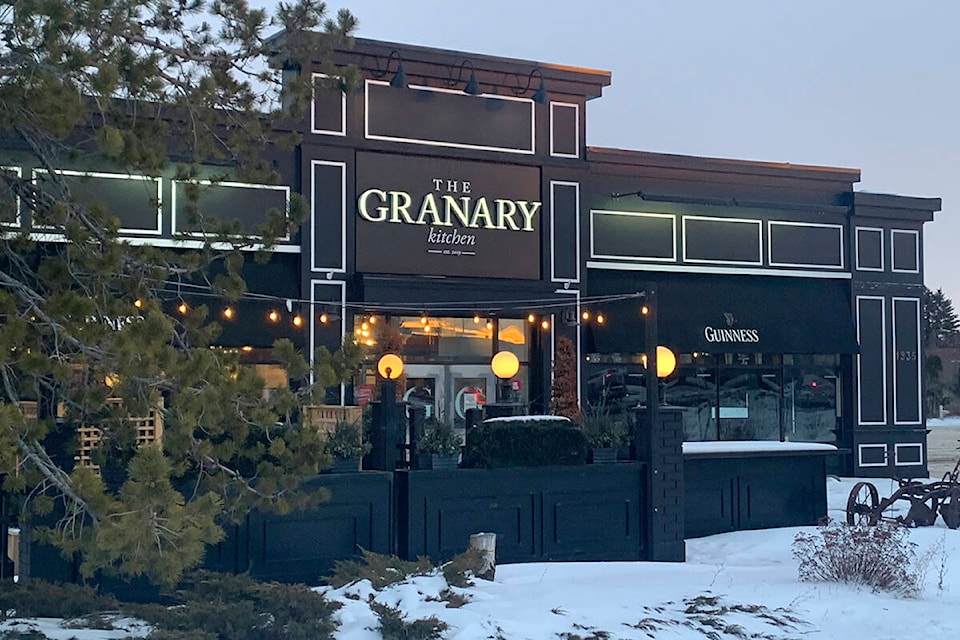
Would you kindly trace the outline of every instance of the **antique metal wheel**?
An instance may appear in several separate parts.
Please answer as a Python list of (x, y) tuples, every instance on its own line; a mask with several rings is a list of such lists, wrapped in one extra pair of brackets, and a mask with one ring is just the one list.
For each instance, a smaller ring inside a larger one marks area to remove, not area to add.
[(878, 490), (871, 482), (858, 482), (852, 488), (848, 498), (846, 512), (846, 521), (848, 525), (876, 525), (880, 517)]

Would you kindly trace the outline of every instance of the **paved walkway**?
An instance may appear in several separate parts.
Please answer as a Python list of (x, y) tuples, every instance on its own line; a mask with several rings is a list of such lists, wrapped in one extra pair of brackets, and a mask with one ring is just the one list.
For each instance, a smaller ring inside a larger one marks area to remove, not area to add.
[(952, 471), (960, 455), (960, 426), (938, 426), (929, 428), (928, 439), (928, 467), (931, 478), (941, 479), (945, 473)]

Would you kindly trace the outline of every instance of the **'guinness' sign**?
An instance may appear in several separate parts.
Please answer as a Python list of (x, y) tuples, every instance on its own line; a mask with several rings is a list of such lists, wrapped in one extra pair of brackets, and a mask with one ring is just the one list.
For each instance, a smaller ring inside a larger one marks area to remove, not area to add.
[(723, 315), (727, 328), (719, 328), (707, 325), (703, 331), (704, 338), (708, 343), (715, 344), (732, 343), (732, 344), (755, 343), (760, 343), (760, 334), (758, 329), (752, 328), (739, 328), (735, 326), (737, 323), (734, 313), (726, 312)]

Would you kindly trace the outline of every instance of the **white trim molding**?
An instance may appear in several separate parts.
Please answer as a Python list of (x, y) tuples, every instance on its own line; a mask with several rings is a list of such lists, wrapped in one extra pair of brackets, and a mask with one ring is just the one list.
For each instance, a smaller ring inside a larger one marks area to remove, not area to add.
[[(550, 101), (550, 155), (553, 157), (579, 159), (580, 155), (580, 117), (579, 104), (562, 102), (554, 102)], [(574, 110), (574, 122), (575, 126), (574, 135), (574, 142), (575, 150), (573, 154), (556, 152), (554, 140), (554, 106), (566, 108), (572, 107)]]
[(882, 377), (882, 420), (878, 422), (865, 422), (862, 418), (863, 409), (861, 383), (862, 373), (861, 353), (856, 355), (857, 367), (857, 421), (859, 425), (886, 425), (888, 420), (887, 409), (888, 404), (887, 387), (887, 374), (888, 368), (886, 338), (887, 334), (886, 325), (886, 299), (881, 296), (856, 296), (855, 301), (856, 327), (858, 345), (862, 343), (860, 312), (860, 300), (872, 300), (880, 302), (881, 333), (880, 337), (881, 343)]
[[(203, 232), (181, 231), (177, 229), (177, 186), (181, 184), (192, 184), (204, 186), (210, 186), (232, 188), (245, 188), (249, 189), (282, 191), (285, 195), (285, 215), (289, 216), (291, 196), (291, 187), (283, 185), (254, 184), (250, 183), (223, 181), (197, 180), (182, 181), (173, 179), (171, 191), (171, 216), (172, 224), (171, 228), (174, 235), (182, 235), (190, 237), (204, 237)], [(290, 241), (290, 233), (278, 240)]]
[[(822, 223), (812, 223), (792, 221), (767, 220), (767, 250), (768, 262), (769, 266), (815, 269), (837, 269), (841, 270), (845, 268), (844, 249), (844, 228), (842, 224)], [(772, 243), (773, 230), (775, 226), (794, 227), (823, 228), (835, 229), (839, 231), (838, 235), (837, 254), (840, 264), (798, 263), (775, 262), (773, 258)]]
[[(920, 232), (916, 230), (891, 229), (891, 238), (890, 242), (891, 252), (891, 271), (894, 273), (901, 273), (916, 274), (920, 273), (921, 263), (920, 257), (919, 240)], [(912, 235), (914, 238), (913, 248), (914, 246), (914, 260), (916, 264), (916, 269), (896, 269), (896, 248), (895, 235)]]
[[(579, 283), (581, 278), (580, 241), (580, 182), (550, 180), (550, 269), (552, 282), (567, 283)], [(555, 231), (556, 227), (555, 204), (555, 186), (574, 187), (576, 200), (574, 222), (575, 246), (575, 265), (576, 274), (574, 278), (560, 278), (556, 277), (555, 259), (557, 252)]]
[[(589, 213), (590, 257), (613, 260), (624, 260), (662, 263), (667, 262), (677, 262), (677, 215), (671, 214), (615, 210), (591, 209)], [(631, 256), (597, 253), (595, 242), (594, 223), (595, 215), (611, 215), (641, 217), (651, 218), (670, 219), (671, 223), (671, 257), (644, 256)], [(658, 264), (655, 269), (662, 268)]]
[[(310, 263), (312, 271), (322, 271), (338, 273), (346, 272), (347, 248), (347, 185), (346, 181), (347, 167), (346, 162), (320, 160), (315, 159), (310, 161), (310, 223), (309, 227), (310, 237)], [(316, 207), (318, 200), (318, 194), (316, 194), (316, 178), (315, 169), (317, 165), (328, 166), (338, 166), (341, 170), (341, 225), (340, 229), (341, 241), (341, 253), (340, 264), (336, 267), (324, 267), (317, 264), (316, 239)]]
[[(857, 226), (854, 231), (855, 259), (855, 264), (858, 271), (884, 272), (885, 268), (885, 252), (884, 229), (877, 227), (861, 227)], [(860, 259), (860, 231), (872, 233), (878, 233), (880, 240), (880, 264), (879, 268), (873, 267), (867, 267), (861, 266)]]
[[(483, 94), (479, 97), (496, 100), (524, 102), (529, 104), (531, 121), (530, 144), (529, 148), (519, 148), (501, 147), (412, 138), (408, 138), (374, 134), (370, 130), (369, 114), (370, 110), (370, 99), (369, 86), (374, 85), (389, 86), (389, 82), (367, 79), (364, 88), (364, 135), (365, 139), (417, 144), (428, 146), (493, 151), (525, 155), (534, 155), (536, 148), (536, 115), (535, 104), (532, 99), (494, 94)], [(464, 95), (462, 91), (421, 85), (409, 85), (409, 89), (413, 90), (460, 95)]]
[(341, 90), (341, 124), (339, 130), (331, 130), (321, 129), (316, 127), (316, 89), (317, 85), (316, 80), (319, 78), (330, 78), (329, 74), (315, 73), (311, 73), (311, 89), (313, 93), (311, 101), (310, 114), (310, 132), (314, 134), (338, 136), (346, 136), (347, 132), (347, 106), (346, 93)]
[[(858, 444), (858, 466), (863, 468), (870, 467), (885, 467), (889, 465), (888, 454), (888, 448), (886, 444), (879, 443), (877, 444)], [(865, 449), (875, 449), (880, 447), (883, 451), (883, 462), (875, 463), (863, 463), (863, 453)]]
[[(684, 263), (719, 264), (754, 266), (763, 266), (763, 248), (762, 233), (763, 227), (762, 220), (756, 219), (717, 217), (694, 215), (682, 215), (682, 259)], [(756, 225), (757, 233), (757, 257), (756, 261), (691, 258), (687, 256), (687, 221), (704, 221), (739, 224), (751, 224)]]

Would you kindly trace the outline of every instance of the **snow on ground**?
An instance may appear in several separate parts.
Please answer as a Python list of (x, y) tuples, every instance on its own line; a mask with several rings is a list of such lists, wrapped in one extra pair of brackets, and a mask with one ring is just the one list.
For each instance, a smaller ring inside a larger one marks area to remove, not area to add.
[[(909, 537), (927, 563), (924, 594), (912, 600), (847, 585), (799, 582), (790, 547), (797, 532), (813, 528), (793, 528), (730, 533), (687, 541), (687, 563), (610, 562), (606, 563), (550, 563), (498, 566), (494, 582), (478, 580), (472, 588), (451, 590), (469, 600), (463, 606), (449, 609), (441, 598), (447, 583), (439, 576), (418, 577), (376, 593), (366, 581), (338, 589), (317, 589), (343, 604), (338, 614), (340, 640), (378, 640), (377, 620), (365, 602), (370, 595), (382, 603), (401, 608), (409, 620), (435, 615), (450, 626), (443, 636), (448, 640), (542, 640), (695, 639), (732, 640), (736, 638), (918, 640), (960, 635), (960, 531), (950, 531), (940, 521), (936, 526), (910, 530)], [(145, 634), (144, 628), (118, 632), (64, 629), (55, 620), (5, 621), (0, 630), (30, 626), (57, 640), (93, 640)], [(830, 517), (843, 520), (848, 493), (856, 479), (827, 479)], [(872, 480), (883, 498), (896, 489), (895, 480)]]
[(927, 428), (948, 427), (960, 427), (960, 416), (949, 416), (942, 418), (931, 418), (927, 419), (926, 424)]
[[(377, 640), (377, 622), (365, 602), (372, 593), (379, 602), (400, 607), (409, 619), (437, 616), (451, 626), (443, 637), (453, 640), (584, 638), (636, 639), (733, 638), (737, 637), (908, 640), (957, 636), (960, 632), (960, 531), (951, 531), (938, 521), (937, 526), (909, 531), (919, 556), (927, 560), (925, 591), (919, 599), (909, 600), (848, 585), (800, 583), (790, 547), (797, 532), (812, 528), (792, 528), (730, 533), (687, 541), (687, 563), (612, 562), (608, 563), (553, 563), (498, 566), (495, 582), (477, 581), (473, 589), (453, 589), (470, 600), (460, 608), (447, 608), (438, 598), (445, 585), (443, 579), (425, 576), (375, 593), (366, 582), (335, 590), (320, 589), (342, 603), (340, 640)], [(842, 520), (849, 491), (856, 479), (828, 479), (830, 517)], [(895, 481), (873, 480), (882, 498), (896, 490)]]

